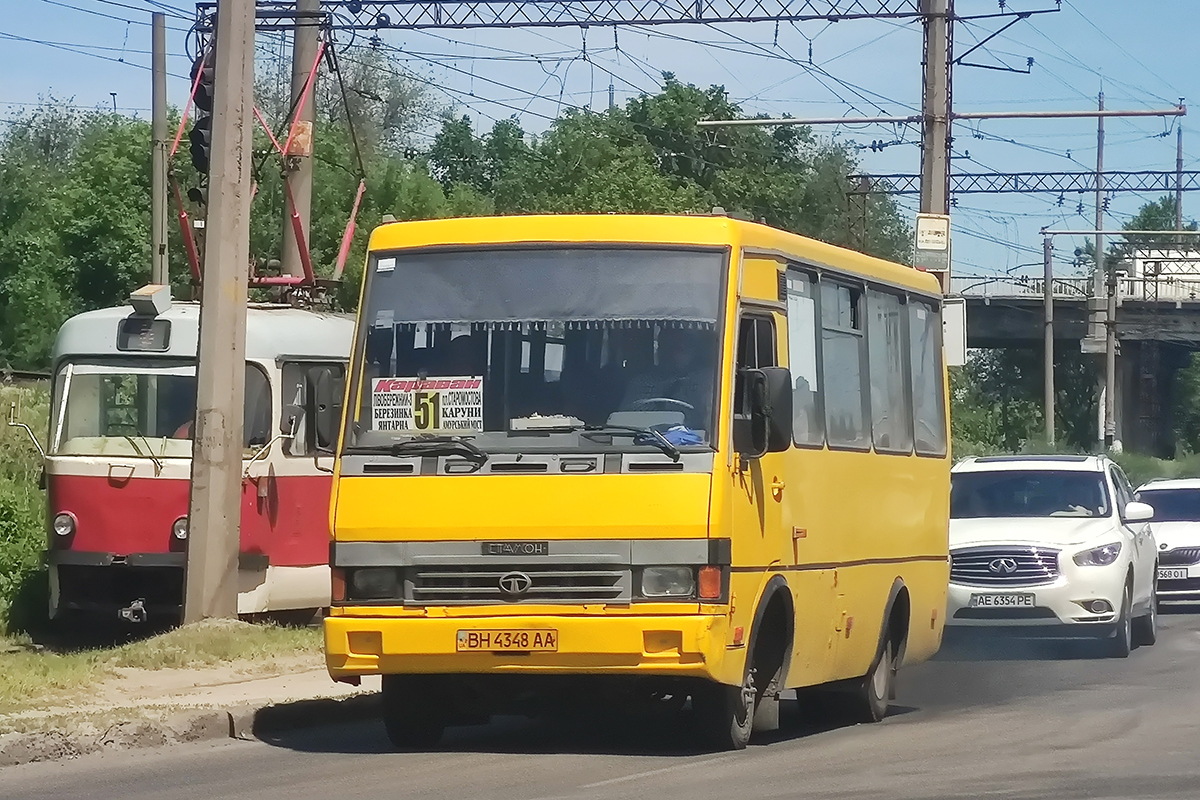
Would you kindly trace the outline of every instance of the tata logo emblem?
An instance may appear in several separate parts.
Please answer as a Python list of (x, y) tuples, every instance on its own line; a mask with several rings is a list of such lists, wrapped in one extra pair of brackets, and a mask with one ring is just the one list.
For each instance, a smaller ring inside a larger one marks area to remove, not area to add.
[(988, 568), (991, 573), (1002, 576), (1007, 576), (1015, 574), (1019, 568), (1016, 560), (1008, 557), (994, 559), (988, 564)]
[(498, 585), (501, 593), (510, 598), (516, 598), (525, 594), (532, 587), (532, 579), (528, 574), (517, 571), (503, 574), (498, 580)]

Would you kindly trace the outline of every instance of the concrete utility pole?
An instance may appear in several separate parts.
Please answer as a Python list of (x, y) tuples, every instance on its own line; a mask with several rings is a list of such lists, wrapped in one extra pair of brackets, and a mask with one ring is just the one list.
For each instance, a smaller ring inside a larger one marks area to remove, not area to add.
[(197, 382), (197, 411), (194, 432), (184, 614), (184, 623), (213, 617), (236, 618), (242, 478), (245, 341), (251, 190), (255, 0), (220, 0), (217, 27), (212, 149), (200, 319)]
[(1045, 235), (1043, 242), (1044, 288), (1044, 400), (1045, 434), (1047, 444), (1052, 446), (1055, 441), (1055, 397), (1053, 309), (1053, 241), (1051, 235)]
[(153, 13), (152, 18), (152, 175), (151, 204), (152, 218), (151, 241), (151, 282), (160, 285), (168, 285), (167, 232), (167, 166), (169, 143), (168, 139), (167, 108), (166, 29), (164, 13)]
[[(310, 97), (293, 121), (296, 130), (287, 157), (287, 180), (295, 202), (294, 210), (298, 213), (305, 235), (311, 234), (311, 202), (313, 175), (312, 153), (315, 112), (315, 75)], [(321, 10), (320, 0), (296, 0), (296, 17), (294, 33), (291, 85), (291, 100), (293, 107), (297, 107), (306, 86), (319, 47)], [(282, 270), (286, 275), (303, 276), (304, 271), (292, 224), (293, 205), (285, 198), (283, 233)]]
[(949, 214), (949, 174), (951, 103), (951, 34), (952, 0), (922, 0), (921, 7), (924, 23), (924, 66), (922, 112), (922, 157), (920, 207), (922, 213)]
[(1176, 172), (1175, 213), (1175, 226), (1176, 230), (1183, 230), (1183, 225), (1182, 201), (1183, 197), (1183, 129), (1181, 123), (1177, 123), (1177, 149)]

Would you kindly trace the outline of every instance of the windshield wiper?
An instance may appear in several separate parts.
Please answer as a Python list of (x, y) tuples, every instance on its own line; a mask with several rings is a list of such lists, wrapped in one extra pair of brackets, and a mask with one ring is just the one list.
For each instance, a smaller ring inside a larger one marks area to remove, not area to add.
[(580, 435), (590, 439), (598, 435), (628, 434), (633, 436), (635, 445), (640, 444), (648, 444), (656, 447), (675, 462), (680, 460), (680, 450), (663, 436), (658, 430), (647, 427), (613, 424), (602, 424), (600, 425), (586, 425), (575, 429), (580, 431)]
[(468, 439), (458, 436), (423, 435), (403, 441), (395, 442), (385, 447), (376, 448), (385, 449), (396, 456), (407, 455), (427, 456), (447, 455), (459, 455), (481, 466), (489, 460), (489, 455)]
[(153, 462), (156, 476), (160, 475), (162, 470), (162, 463), (151, 451), (151, 447), (144, 435), (138, 435), (146, 446), (146, 451), (143, 455), (141, 448), (138, 445), (134, 438), (128, 435), (123, 436), (131, 444), (138, 456), (147, 457)]

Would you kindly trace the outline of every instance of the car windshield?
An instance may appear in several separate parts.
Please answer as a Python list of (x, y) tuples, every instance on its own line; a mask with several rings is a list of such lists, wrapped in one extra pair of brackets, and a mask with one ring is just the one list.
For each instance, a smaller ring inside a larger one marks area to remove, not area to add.
[(961, 472), (952, 474), (952, 484), (950, 513), (952, 519), (1034, 517), (1104, 517), (1110, 513), (1109, 498), (1103, 475), (1096, 472), (1053, 470), (1009, 470), (1000, 471)]
[[(708, 447), (713, 437), (718, 376), (719, 316), (726, 254), (721, 251), (583, 247), (419, 252), (377, 255), (372, 259), (364, 310), (365, 337), (357, 343), (361, 372), (358, 408), (346, 437), (349, 449), (381, 449), (426, 434), (465, 436), (485, 452), (513, 449), (640, 448), (659, 446), (658, 433), (678, 447)], [(609, 425), (602, 437), (581, 429)], [(655, 431), (642, 436), (612, 426)]]
[(1152, 506), (1154, 510), (1153, 521), (1200, 521), (1200, 489), (1143, 489), (1138, 492), (1139, 500)]
[[(55, 376), (56, 405), (52, 424), (51, 453), (58, 455), (110, 455), (151, 458), (190, 458), (196, 402), (195, 366), (154, 359), (131, 360), (111, 363), (66, 363)], [(270, 428), (270, 391), (266, 375), (256, 367), (247, 364), (244, 439), (247, 450), (265, 444)]]

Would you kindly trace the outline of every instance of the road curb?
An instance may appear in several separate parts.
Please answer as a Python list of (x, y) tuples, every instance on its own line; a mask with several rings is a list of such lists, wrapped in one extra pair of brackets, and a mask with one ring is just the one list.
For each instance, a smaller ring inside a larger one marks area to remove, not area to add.
[(224, 709), (198, 709), (192, 712), (182, 712), (162, 721), (132, 720), (116, 723), (103, 730), (75, 731), (51, 730), (28, 733), (0, 734), (0, 768), (35, 762), (67, 760), (97, 752), (155, 748), (173, 744), (192, 743), (228, 738), (248, 740), (269, 738), (292, 730), (371, 719), (379, 716), (379, 695), (374, 692), (339, 698), (316, 698), (258, 706), (247, 706)]

